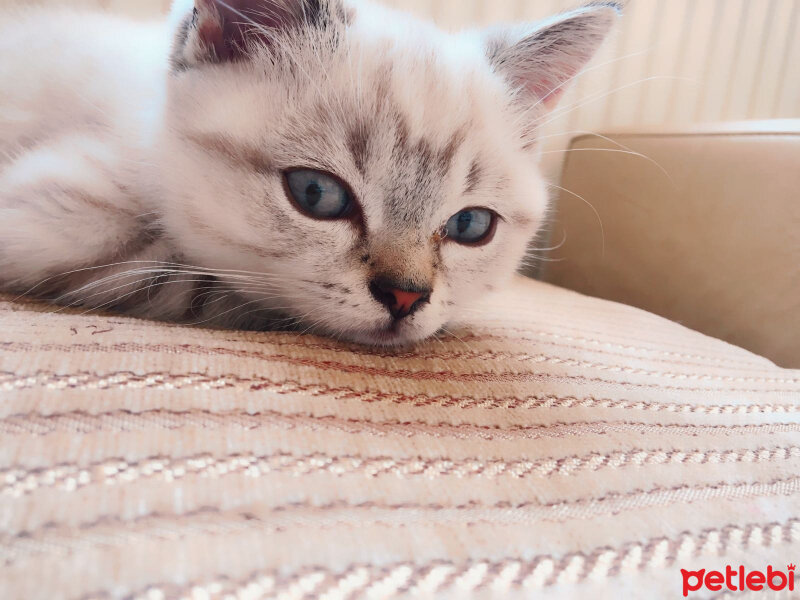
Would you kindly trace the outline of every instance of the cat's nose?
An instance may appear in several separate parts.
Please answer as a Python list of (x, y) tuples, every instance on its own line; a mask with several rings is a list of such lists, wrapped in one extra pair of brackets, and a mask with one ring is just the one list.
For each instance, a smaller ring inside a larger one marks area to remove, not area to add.
[(383, 279), (374, 279), (369, 286), (370, 292), (377, 301), (385, 306), (396, 320), (402, 319), (414, 313), (430, 299), (431, 290), (426, 288), (414, 287)]

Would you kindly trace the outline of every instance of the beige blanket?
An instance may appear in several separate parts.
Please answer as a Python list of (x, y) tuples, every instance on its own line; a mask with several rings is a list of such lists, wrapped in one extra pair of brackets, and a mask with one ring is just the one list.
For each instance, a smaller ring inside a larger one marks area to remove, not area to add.
[[(643, 312), (521, 279), (512, 291), (475, 313), (478, 324), (406, 352), (374, 352), (316, 337), (200, 330), (120, 318), (51, 311), (33, 303), (0, 302), (0, 598), (395, 598), (416, 595), (455, 598), (529, 597), (535, 592), (555, 598), (682, 598), (683, 569), (781, 569), (800, 556), (800, 372), (781, 370), (764, 359)], [(717, 597), (705, 586), (689, 597)]]

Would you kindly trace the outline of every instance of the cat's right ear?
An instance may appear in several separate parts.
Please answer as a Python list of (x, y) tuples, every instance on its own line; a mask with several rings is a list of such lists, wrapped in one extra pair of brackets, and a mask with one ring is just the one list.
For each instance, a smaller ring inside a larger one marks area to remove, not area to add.
[(321, 28), (330, 26), (344, 19), (344, 11), (337, 0), (193, 0), (176, 0), (173, 12), (181, 14), (177, 33), (172, 54), (172, 65), (177, 70), (184, 70), (203, 63), (219, 63), (244, 59), (258, 47), (268, 46), (276, 42), (282, 35), (307, 28)]
[(598, 0), (586, 6), (560, 15), (538, 24), (509, 27), (494, 27), (484, 33), (485, 50), (492, 68), (503, 77), (512, 88), (516, 102), (532, 123), (545, 112), (552, 110), (570, 82), (579, 74), (593, 56), (609, 33), (621, 10), (621, 5), (616, 2)]

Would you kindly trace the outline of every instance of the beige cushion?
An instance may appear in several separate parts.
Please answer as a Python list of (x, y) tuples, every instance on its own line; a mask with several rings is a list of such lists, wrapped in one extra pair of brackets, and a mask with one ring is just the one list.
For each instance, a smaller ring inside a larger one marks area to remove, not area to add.
[[(588, 135), (573, 139), (560, 185), (569, 190), (559, 195), (554, 242), (566, 231), (566, 242), (545, 266), (545, 280), (585, 293), (640, 307), (754, 351), (788, 367), (800, 367), (800, 141), (800, 120), (721, 125), (693, 131), (609, 134), (606, 138)], [(646, 159), (627, 152), (641, 153)]]
[(395, 598), (426, 591), (438, 598), (523, 598), (544, 587), (553, 598), (678, 598), (682, 569), (718, 568), (726, 564), (783, 568), (800, 553), (800, 374), (642, 311), (522, 279), (506, 294), (486, 303), (478, 323), (409, 351), (377, 353), (310, 336), (199, 330), (122, 318), (47, 312), (34, 303), (0, 302), (0, 598), (239, 598), (352, 597)]

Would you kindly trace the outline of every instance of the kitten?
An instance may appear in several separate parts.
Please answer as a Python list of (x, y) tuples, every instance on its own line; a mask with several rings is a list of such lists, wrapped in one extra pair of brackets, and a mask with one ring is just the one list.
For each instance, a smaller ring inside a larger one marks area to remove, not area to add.
[(370, 344), (404, 345), (434, 334), (472, 300), (511, 279), (547, 209), (546, 187), (536, 166), (537, 126), (605, 38), (618, 12), (614, 3), (596, 3), (541, 23), (451, 34), (387, 8), (355, 0), (177, 0), (168, 23), (144, 24), (75, 9), (5, 8), (0, 18), (0, 289), (45, 297), (64, 305), (111, 309), (145, 317), (244, 328), (290, 326)]

